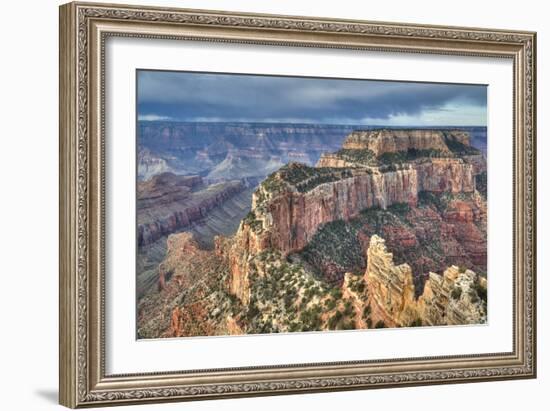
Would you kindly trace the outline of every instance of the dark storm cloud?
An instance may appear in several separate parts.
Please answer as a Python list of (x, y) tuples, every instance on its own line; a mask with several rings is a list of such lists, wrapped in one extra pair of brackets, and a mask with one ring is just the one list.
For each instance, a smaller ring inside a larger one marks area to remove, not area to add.
[(241, 75), (227, 75), (175, 72), (139, 71), (138, 76), (138, 116), (143, 119), (156, 119), (230, 121), (298, 121), (318, 123), (363, 123), (374, 120), (383, 121), (403, 117), (408, 121), (422, 123), (430, 116), (449, 125), (455, 119), (455, 124), (472, 121), (472, 125), (485, 121), (486, 102), (486, 86), (424, 83), (282, 77)]

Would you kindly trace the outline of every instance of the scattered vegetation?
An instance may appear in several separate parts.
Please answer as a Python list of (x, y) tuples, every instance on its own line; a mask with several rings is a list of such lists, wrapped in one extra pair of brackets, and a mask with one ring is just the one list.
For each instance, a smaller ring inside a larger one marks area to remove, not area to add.
[(451, 151), (451, 152), (457, 156), (469, 155), (473, 155), (480, 154), (479, 150), (469, 145), (464, 144), (454, 138), (447, 137), (445, 140), (447, 146)]
[(437, 193), (425, 191), (421, 191), (418, 195), (418, 202), (420, 207), (435, 207), (441, 214), (447, 211), (451, 202), (455, 200), (459, 200), (463, 201), (474, 202), (474, 193), (448, 193), (450, 192)]
[(487, 173), (488, 172), (484, 171), (483, 172), (475, 176), (476, 190), (485, 198), (487, 198)]
[(341, 149), (333, 154), (344, 160), (362, 165), (371, 166), (375, 166), (379, 165), (374, 152), (368, 149)]
[(358, 278), (354, 278), (350, 279), (349, 284), (349, 286), (350, 290), (358, 294), (364, 294), (366, 290), (366, 284), (362, 276), (358, 276)]
[(443, 158), (454, 157), (451, 153), (439, 150), (433, 149), (420, 150), (418, 149), (411, 148), (406, 151), (402, 151), (390, 153), (383, 153), (378, 159), (381, 164), (392, 164), (408, 162), (422, 158)]
[(250, 211), (245, 217), (242, 221), (246, 224), (250, 226), (253, 231), (258, 232), (262, 229), (262, 223), (260, 220), (256, 219), (256, 215), (254, 211)]

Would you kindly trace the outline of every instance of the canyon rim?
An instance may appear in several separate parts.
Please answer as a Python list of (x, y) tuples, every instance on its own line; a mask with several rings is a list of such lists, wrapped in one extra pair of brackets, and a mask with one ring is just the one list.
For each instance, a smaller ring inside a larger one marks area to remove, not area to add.
[(139, 70), (137, 85), (136, 278), (137, 338), (153, 338), (252, 334), (485, 324), (488, 320), (487, 229), (487, 169), (486, 86), (470, 85)]

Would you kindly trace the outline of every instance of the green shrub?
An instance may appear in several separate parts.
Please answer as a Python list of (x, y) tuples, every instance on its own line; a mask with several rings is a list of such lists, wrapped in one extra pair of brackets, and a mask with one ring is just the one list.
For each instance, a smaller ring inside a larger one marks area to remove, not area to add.
[(346, 300), (344, 304), (344, 310), (343, 314), (346, 316), (350, 316), (351, 315), (353, 311), (353, 307), (351, 301), (347, 300)]
[(451, 292), (451, 297), (456, 300), (460, 299), (460, 298), (462, 294), (462, 288), (460, 287), (454, 287), (452, 291)]
[(338, 311), (337, 310), (331, 318), (330, 316), (330, 318), (327, 325), (330, 330), (335, 330), (340, 322), (342, 320), (343, 316), (342, 312)]
[(420, 318), (416, 318), (416, 319), (412, 321), (409, 325), (411, 327), (418, 327), (422, 326), (422, 320)]
[(330, 294), (334, 299), (338, 300), (342, 298), (342, 291), (338, 288), (333, 288), (330, 293)]
[(372, 309), (371, 311), (371, 307), (370, 304), (366, 306), (363, 311), (363, 318), (368, 318), (370, 316)]
[(334, 309), (336, 305), (336, 301), (334, 299), (330, 298), (330, 299), (325, 300), (325, 307), (329, 310), (330, 310)]
[(374, 328), (378, 329), (383, 328), (387, 328), (385, 323), (383, 322), (385, 321), (380, 320), (375, 324)]
[(481, 286), (481, 285), (478, 280), (475, 284), (475, 290), (477, 294), (483, 301), (487, 302), (487, 290), (486, 288)]

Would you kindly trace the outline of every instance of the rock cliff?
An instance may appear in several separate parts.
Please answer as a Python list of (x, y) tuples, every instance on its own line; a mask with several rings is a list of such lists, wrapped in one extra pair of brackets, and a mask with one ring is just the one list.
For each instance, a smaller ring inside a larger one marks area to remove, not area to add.
[(138, 180), (141, 181), (149, 179), (155, 175), (164, 173), (172, 171), (166, 160), (152, 153), (150, 149), (143, 148), (138, 151), (137, 160)]
[(262, 184), (253, 197), (253, 206), (250, 219), (254, 232), (263, 238), (261, 243), (279, 250), (286, 254), (303, 248), (310, 240), (320, 226), (329, 222), (342, 219), (347, 220), (356, 216), (366, 208), (378, 207), (384, 209), (393, 204), (403, 203), (415, 206), (418, 201), (418, 195), (420, 191), (460, 193), (472, 193), (475, 189), (475, 181), (470, 165), (450, 159), (434, 159), (433, 161), (407, 166), (400, 170), (348, 170), (348, 175), (339, 170), (326, 172), (330, 176), (337, 176), (337, 180), (319, 184), (307, 190), (300, 190), (301, 185), (310, 183), (318, 177), (314, 176), (294, 185), (288, 184), (286, 173), (290, 174), (311, 171), (301, 164), (291, 164), (270, 177), (280, 189), (275, 193), (271, 191), (271, 180), (266, 184)]
[(206, 186), (200, 176), (178, 176), (172, 173), (164, 173), (155, 176), (150, 180), (143, 182), (138, 182), (137, 193), (137, 210), (138, 224), (137, 229), (138, 245), (143, 246), (151, 243), (163, 236), (169, 235), (179, 229), (185, 228), (205, 218), (211, 210), (220, 205), (228, 199), (246, 189), (245, 185), (240, 181), (227, 182)]
[(446, 153), (452, 152), (448, 144), (457, 143), (463, 145), (469, 146), (469, 136), (466, 132), (455, 130), (442, 130), (420, 129), (407, 130), (383, 129), (377, 129), (375, 130), (355, 131), (348, 136), (343, 144), (343, 149), (350, 149), (359, 150), (366, 149), (372, 151), (375, 156), (380, 156), (385, 153), (405, 152), (411, 150), (436, 150)]
[[(261, 186), (254, 196), (253, 210), (256, 227), (255, 232), (263, 239), (261, 243), (287, 254), (302, 248), (307, 244), (320, 226), (328, 222), (341, 219), (347, 220), (356, 216), (365, 208), (378, 207), (385, 209), (388, 205), (399, 203), (416, 204), (418, 190), (416, 172), (410, 169), (381, 173), (354, 173), (349, 177), (321, 184), (308, 191), (301, 192), (290, 187), (280, 192), (268, 201), (264, 202), (257, 199), (268, 195), (265, 185)], [(290, 169), (303, 167), (300, 164), (290, 165)]]

